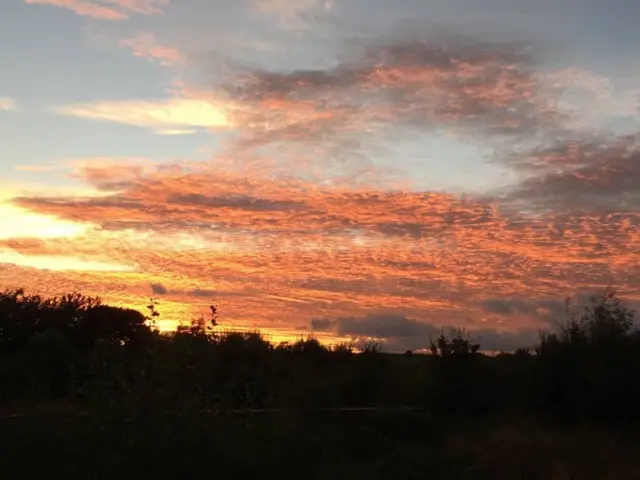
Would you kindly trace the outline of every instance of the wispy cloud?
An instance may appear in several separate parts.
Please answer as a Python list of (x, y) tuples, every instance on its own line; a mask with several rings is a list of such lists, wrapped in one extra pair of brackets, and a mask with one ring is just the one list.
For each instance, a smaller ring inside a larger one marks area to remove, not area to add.
[(169, 4), (170, 0), (98, 0), (94, 1), (80, 0), (24, 0), (27, 4), (42, 5), (49, 5), (67, 9), (81, 16), (95, 19), (115, 21), (128, 19), (133, 14), (140, 14), (149, 15), (162, 13), (164, 8)]
[(309, 23), (309, 16), (314, 14), (330, 12), (333, 8), (334, 4), (333, 0), (253, 0), (261, 11), (275, 17), (279, 20), (281, 26), (290, 29), (299, 29), (308, 27)]
[[(445, 129), (486, 143), (509, 136), (515, 141), (541, 134), (554, 134), (585, 113), (566, 102), (559, 104), (558, 98), (569, 89), (605, 97), (612, 96), (609, 90), (598, 91), (604, 83), (589, 73), (578, 70), (540, 74), (536, 70), (535, 52), (527, 45), (512, 43), (493, 43), (436, 31), (430, 34), (408, 34), (364, 40), (349, 49), (343, 61), (336, 66), (313, 70), (274, 71), (261, 69), (239, 70), (228, 80), (206, 90), (185, 86), (180, 96), (159, 101), (137, 100), (96, 102), (59, 107), (58, 113), (96, 120), (108, 120), (151, 128), (159, 133), (180, 134), (191, 132), (195, 128), (231, 128), (241, 133), (230, 147), (230, 155), (263, 153), (264, 148), (279, 147), (281, 158), (299, 155), (301, 145), (316, 158), (336, 158), (363, 154), (428, 130)], [(159, 45), (150, 33), (142, 33), (121, 43), (137, 55), (153, 58), (167, 66), (183, 58), (177, 49)]]
[(112, 4), (124, 10), (141, 14), (161, 14), (164, 10), (170, 4), (171, 0), (103, 0), (104, 3)]
[(59, 167), (53, 164), (43, 165), (16, 165), (14, 168), (15, 171), (24, 172), (38, 172), (36, 173), (51, 172), (57, 170)]
[(181, 63), (184, 59), (180, 51), (174, 47), (159, 44), (153, 34), (149, 32), (143, 31), (130, 38), (120, 40), (120, 45), (130, 49), (134, 56), (150, 59), (156, 61), (164, 66), (173, 66)]
[(19, 109), (19, 105), (18, 102), (13, 99), (9, 97), (0, 97), (0, 111), (11, 112), (11, 111), (15, 111)]
[(67, 256), (30, 255), (26, 256), (9, 249), (4, 249), (0, 247), (0, 264), (8, 263), (23, 267), (64, 272), (72, 271), (87, 272), (126, 272), (133, 271), (134, 267), (98, 261)]
[(235, 126), (241, 133), (233, 152), (262, 152), (263, 148), (276, 146), (281, 149), (280, 155), (298, 155), (302, 145), (317, 157), (332, 158), (343, 155), (366, 154), (428, 131), (445, 130), (479, 143), (488, 143), (510, 137), (512, 142), (533, 138), (537, 135), (552, 135), (580, 116), (583, 111), (571, 108), (571, 103), (559, 104), (558, 100), (568, 89), (592, 92), (597, 86), (588, 72), (574, 71), (568, 74), (536, 72), (536, 51), (527, 44), (490, 42), (437, 31), (427, 34), (404, 34), (354, 41), (339, 64), (320, 69), (277, 71), (261, 69), (239, 71), (237, 76), (217, 87), (211, 96), (233, 101)]
[(55, 108), (55, 112), (61, 115), (77, 117), (91, 120), (116, 122), (150, 129), (160, 134), (187, 134), (195, 132), (198, 128), (230, 128), (231, 118), (224, 104), (218, 105), (203, 99), (185, 98), (176, 97), (165, 100), (139, 100), (105, 101), (63, 106)]

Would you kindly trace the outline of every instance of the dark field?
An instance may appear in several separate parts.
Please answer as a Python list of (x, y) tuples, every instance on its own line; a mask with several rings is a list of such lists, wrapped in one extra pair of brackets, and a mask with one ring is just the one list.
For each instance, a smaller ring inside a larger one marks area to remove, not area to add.
[(569, 319), (557, 332), (544, 333), (536, 350), (485, 356), (459, 332), (433, 340), (431, 355), (382, 354), (374, 343), (358, 354), (346, 345), (328, 349), (311, 338), (294, 344), (271, 345), (258, 334), (235, 333), (217, 334), (203, 321), (168, 335), (153, 330), (150, 320), (137, 312), (98, 305), (94, 300), (79, 296), (45, 299), (7, 291), (0, 296), (0, 470), (3, 478), (33, 478), (44, 475), (63, 478), (143, 478), (177, 476), (188, 478), (263, 478), (472, 479), (640, 479), (640, 444), (637, 427), (640, 414), (640, 337), (631, 313), (612, 292), (594, 297), (579, 317)]
[(65, 478), (149, 478), (153, 477), (218, 478), (241, 478), (264, 477), (324, 479), (339, 478), (372, 479), (625, 479), (640, 478), (640, 446), (634, 436), (600, 429), (542, 426), (539, 421), (450, 419), (431, 418), (427, 413), (371, 412), (259, 413), (214, 414), (191, 411), (164, 413), (148, 408), (103, 407), (81, 415), (73, 410), (30, 412), (26, 417), (2, 419), (2, 478), (33, 478), (44, 475)]

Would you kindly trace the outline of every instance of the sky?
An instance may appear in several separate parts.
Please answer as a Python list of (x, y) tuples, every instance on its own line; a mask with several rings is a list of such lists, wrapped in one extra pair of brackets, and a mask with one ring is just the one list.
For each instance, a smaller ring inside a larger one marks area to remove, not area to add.
[(580, 297), (612, 285), (633, 306), (640, 306), (640, 60), (639, 3), (629, 0), (408, 0), (0, 0), (0, 289), (24, 287), (28, 292), (55, 295), (73, 291), (99, 296), (109, 303), (143, 309), (151, 297), (157, 300), (162, 329), (196, 318), (216, 303), (223, 327), (259, 329), (276, 341), (311, 333), (325, 341), (376, 339), (389, 350), (422, 349), (442, 327), (464, 328), (489, 349), (509, 349), (534, 343), (539, 329), (551, 327), (564, 313), (566, 296)]

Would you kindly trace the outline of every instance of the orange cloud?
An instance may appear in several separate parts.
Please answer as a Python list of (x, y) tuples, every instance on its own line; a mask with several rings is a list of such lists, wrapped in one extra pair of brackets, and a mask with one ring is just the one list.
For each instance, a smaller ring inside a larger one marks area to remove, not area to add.
[(396, 36), (362, 40), (353, 50), (345, 52), (340, 64), (318, 69), (279, 71), (264, 69), (241, 71), (215, 89), (213, 94), (189, 90), (192, 97), (218, 101), (223, 99), (233, 105), (233, 126), (240, 134), (236, 141), (228, 145), (227, 156), (269, 156), (277, 149), (279, 158), (288, 158), (293, 163), (301, 161), (300, 156), (325, 159), (332, 158), (342, 164), (358, 162), (357, 156), (366, 157), (406, 138), (436, 129), (444, 129), (451, 134), (479, 143), (491, 145), (508, 137), (516, 145), (538, 138), (560, 137), (579, 128), (584, 133), (593, 112), (605, 112), (609, 115), (616, 116), (628, 92), (616, 92), (607, 79), (587, 71), (576, 69), (542, 72), (536, 70), (536, 52), (528, 45), (486, 42), (436, 31), (433, 35), (402, 33)]
[[(295, 178), (267, 179), (263, 170), (250, 173), (227, 171), (217, 166), (191, 169), (187, 166), (142, 168), (104, 162), (76, 172), (99, 189), (116, 189), (104, 197), (63, 199), (19, 198), (14, 201), (20, 208), (98, 227), (74, 238), (52, 238), (41, 244), (5, 243), (5, 247), (24, 255), (108, 258), (115, 265), (136, 265), (136, 270), (94, 277), (100, 287), (129, 292), (126, 298), (151, 294), (150, 282), (166, 286), (165, 301), (198, 308), (212, 302), (219, 303), (229, 322), (246, 327), (305, 329), (312, 318), (361, 317), (377, 311), (402, 313), (411, 319), (462, 326), (494, 327), (503, 330), (540, 327), (549, 320), (549, 303), (575, 292), (576, 284), (591, 290), (613, 282), (634, 299), (640, 296), (639, 272), (640, 216), (636, 213), (600, 215), (570, 210), (534, 216), (503, 210), (498, 202), (440, 193), (391, 192), (352, 185), (325, 187)], [(486, 298), (512, 298), (516, 307), (500, 309)]]
[[(284, 72), (259, 70), (241, 72), (216, 87), (198, 90), (186, 85), (175, 98), (155, 101), (126, 100), (63, 106), (56, 110), (59, 114), (138, 125), (165, 134), (187, 134), (198, 128), (231, 128), (240, 134), (227, 145), (227, 154), (234, 157), (263, 155), (265, 148), (278, 148), (280, 158), (300, 160), (300, 152), (304, 151), (307, 157), (332, 158), (343, 164), (357, 162), (356, 157), (385, 147), (385, 143), (398, 140), (398, 135), (413, 135), (426, 129), (446, 128), (485, 143), (501, 137), (525, 138), (535, 132), (552, 135), (565, 128), (568, 121), (579, 115), (570, 108), (558, 109), (558, 96), (569, 88), (595, 93), (604, 83), (585, 72), (575, 71), (541, 75), (536, 73), (532, 54), (517, 46), (497, 43), (479, 44), (473, 39), (446, 37), (440, 38), (403, 38), (367, 43), (337, 66), (323, 69)], [(135, 55), (153, 58), (167, 66), (183, 58), (178, 50), (159, 45), (151, 34), (142, 33), (123, 42)]]
[[(581, 88), (591, 91), (598, 87), (589, 83), (587, 73), (574, 72), (570, 75), (541, 75), (536, 72), (534, 55), (518, 45), (482, 42), (454, 36), (414, 37), (408, 35), (398, 38), (366, 41), (356, 50), (346, 55), (339, 65), (320, 69), (284, 71), (257, 70), (241, 72), (216, 88), (213, 94), (186, 89), (192, 97), (226, 102), (233, 106), (233, 127), (241, 133), (236, 142), (229, 145), (228, 155), (262, 155), (265, 149), (278, 148), (280, 157), (300, 156), (301, 150), (316, 158), (340, 158), (350, 162), (358, 155), (364, 155), (398, 141), (398, 135), (409, 136), (437, 128), (445, 128), (485, 144), (502, 137), (525, 138), (535, 132), (553, 134), (564, 128), (574, 112), (569, 108), (559, 109), (557, 99), (568, 88)], [(584, 78), (583, 85), (576, 87), (575, 78)]]

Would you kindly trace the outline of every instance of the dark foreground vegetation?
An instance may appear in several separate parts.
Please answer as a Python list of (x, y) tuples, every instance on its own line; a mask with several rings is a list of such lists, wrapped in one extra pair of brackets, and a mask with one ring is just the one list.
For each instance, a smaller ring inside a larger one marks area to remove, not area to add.
[(75, 294), (57, 298), (29, 296), (18, 290), (0, 293), (0, 470), (3, 478), (35, 478), (39, 473), (61, 478), (141, 478), (180, 476), (186, 478), (281, 478), (418, 479), (625, 479), (640, 478), (640, 335), (630, 310), (610, 291), (594, 296), (581, 314), (568, 318), (555, 332), (542, 332), (537, 348), (487, 357), (460, 332), (433, 339), (431, 355), (383, 354), (373, 343), (357, 354), (347, 345), (328, 348), (313, 339), (273, 346), (256, 333), (216, 333), (215, 307), (209, 320), (202, 319), (171, 334), (160, 334), (153, 326), (156, 310), (152, 303), (147, 316), (135, 311), (105, 306), (95, 299)]

